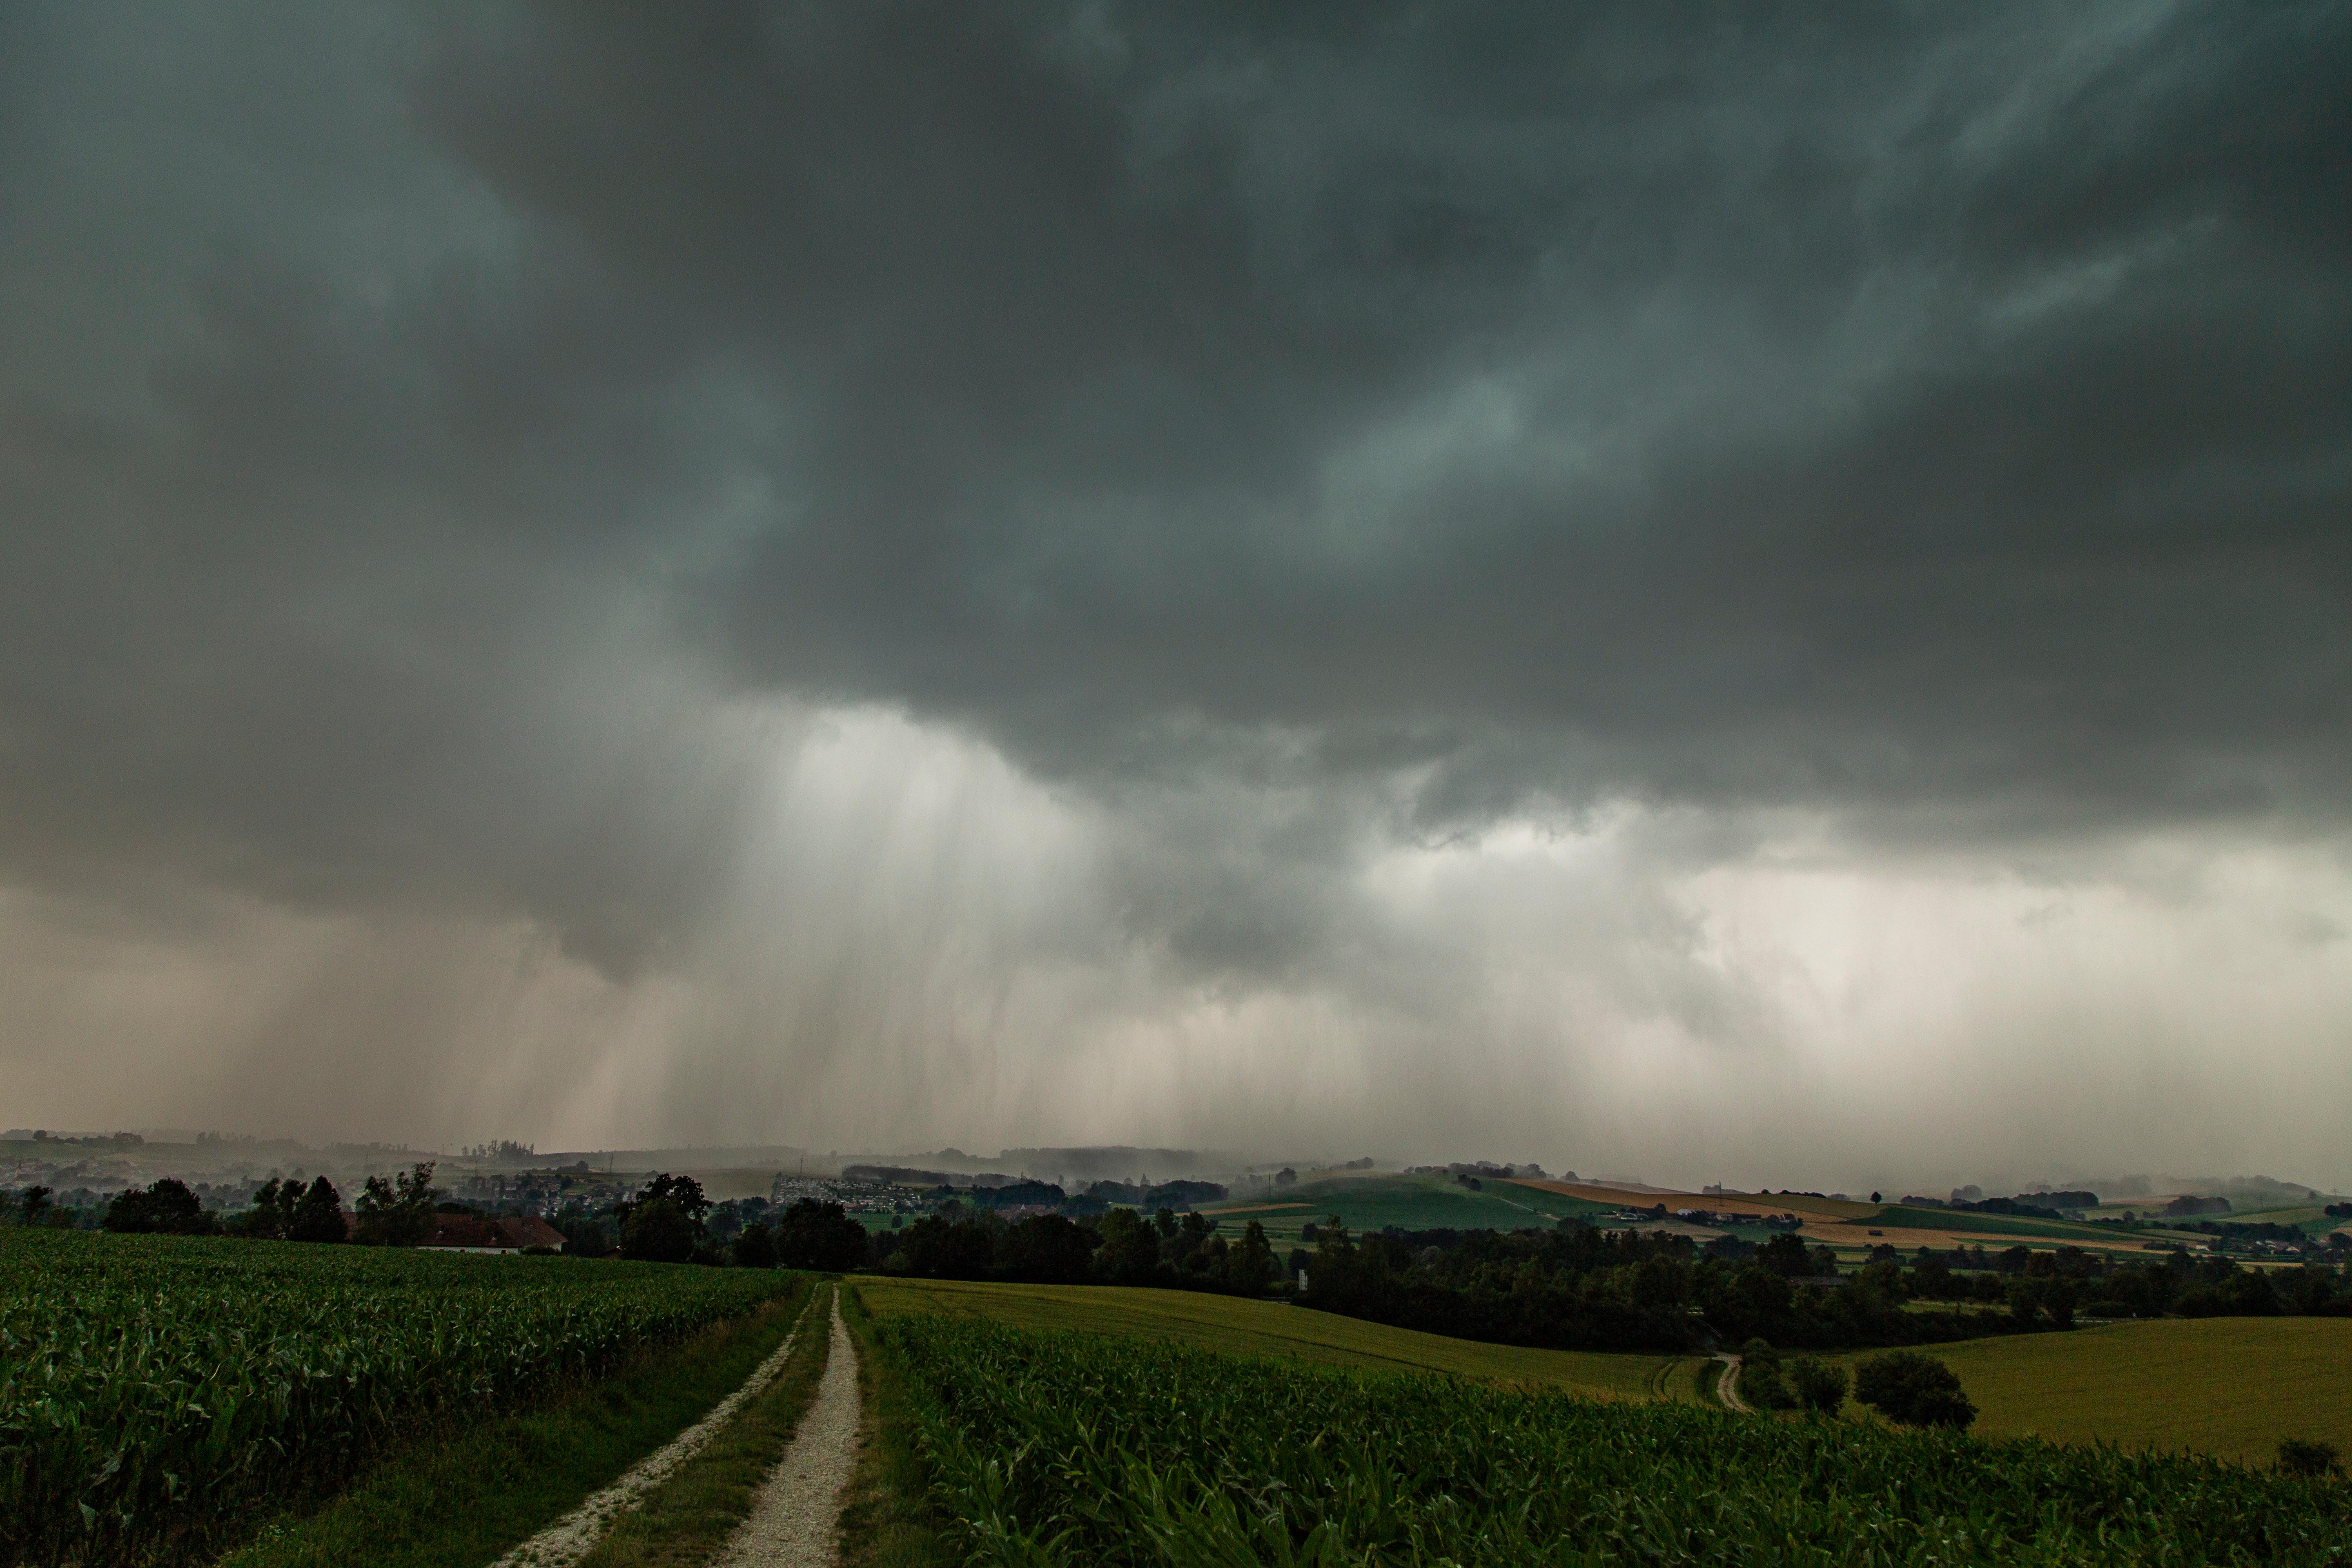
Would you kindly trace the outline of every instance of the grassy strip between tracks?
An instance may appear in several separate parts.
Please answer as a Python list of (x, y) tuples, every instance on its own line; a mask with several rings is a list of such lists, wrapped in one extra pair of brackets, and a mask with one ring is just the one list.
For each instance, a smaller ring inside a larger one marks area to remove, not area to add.
[(860, 1289), (847, 1289), (844, 1298), (845, 1318), (860, 1348), (863, 1417), (857, 1466), (846, 1493), (842, 1519), (842, 1568), (952, 1568), (963, 1561), (942, 1533), (927, 1472), (916, 1447), (917, 1427), (903, 1372), (877, 1342), (874, 1319), (866, 1310)]
[(744, 1380), (781, 1342), (809, 1294), (803, 1282), (753, 1312), (711, 1325), (676, 1344), (650, 1351), (620, 1372), (526, 1413), (477, 1424), (450, 1420), (314, 1513), (283, 1516), (264, 1528), (257, 1542), (223, 1560), (217, 1568), (438, 1568), (487, 1563), (554, 1521), (697, 1420)]
[(758, 1489), (783, 1458), (825, 1370), (831, 1286), (819, 1285), (802, 1324), (800, 1340), (776, 1381), (740, 1412), (705, 1449), (683, 1465), (613, 1527), (610, 1535), (583, 1560), (580, 1568), (681, 1568), (710, 1563), (738, 1525), (750, 1516)]

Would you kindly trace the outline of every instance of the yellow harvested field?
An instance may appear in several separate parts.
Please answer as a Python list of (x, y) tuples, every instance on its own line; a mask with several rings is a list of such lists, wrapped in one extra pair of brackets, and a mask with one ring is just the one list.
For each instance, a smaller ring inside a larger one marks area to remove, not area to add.
[(1716, 1210), (1794, 1213), (1811, 1221), (1817, 1216), (1823, 1220), (1861, 1219), (1876, 1213), (1884, 1206), (1864, 1201), (1817, 1197), (1798, 1194), (1732, 1193), (1728, 1192), (1698, 1197), (1693, 1200)]
[(1069, 1330), (1182, 1343), (1234, 1353), (1295, 1358), (1328, 1364), (1382, 1370), (1444, 1373), (1494, 1383), (1549, 1384), (1600, 1398), (1696, 1399), (1693, 1357), (1565, 1352), (1489, 1344), (1375, 1324), (1300, 1307), (1195, 1292), (1115, 1287), (1021, 1285), (852, 1277), (862, 1300), (877, 1314), (941, 1312), (978, 1315), (1022, 1328)]
[(1866, 1221), (1823, 1221), (1804, 1215), (1800, 1234), (1807, 1242), (1839, 1247), (1893, 1246), (1906, 1254), (1923, 1245), (1942, 1251), (1957, 1247), (1982, 1247), (1989, 1252), (1998, 1252), (2017, 1245), (2045, 1250), (2066, 1245), (2084, 1247), (2086, 1250), (2120, 1252), (2136, 1258), (2145, 1255), (2144, 1237), (2137, 1235), (2110, 1242), (2097, 1239), (1981, 1231), (1967, 1231), (1873, 1226)]
[(1979, 1434), (2036, 1436), (2069, 1443), (2109, 1442), (2128, 1449), (2187, 1450), (2253, 1463), (2270, 1463), (2282, 1437), (2318, 1439), (2352, 1453), (2352, 1319), (2293, 1318), (2172, 1320), (2084, 1328), (2070, 1333), (2004, 1337), (1925, 1348), (1953, 1369), (1979, 1409)]
[[(1807, 1242), (1847, 1249), (1889, 1244), (1906, 1253), (1923, 1246), (1941, 1250), (1979, 1245), (1995, 1252), (2020, 1244), (2045, 1251), (2065, 1244), (2139, 1257), (2153, 1232), (2110, 1238), (2089, 1233), (2059, 1235), (2034, 1232), (1873, 1225), (1873, 1218), (1891, 1205), (1790, 1194), (1730, 1193), (1660, 1194), (1637, 1193), (1591, 1184), (1521, 1178), (1509, 1181), (1511, 1184), (1628, 1208), (1647, 1208), (1662, 1203), (1669, 1208), (1701, 1207), (1719, 1212), (1795, 1213), (1801, 1220), (1801, 1233)], [(1721, 1233), (1667, 1222), (1656, 1227), (1702, 1239)]]

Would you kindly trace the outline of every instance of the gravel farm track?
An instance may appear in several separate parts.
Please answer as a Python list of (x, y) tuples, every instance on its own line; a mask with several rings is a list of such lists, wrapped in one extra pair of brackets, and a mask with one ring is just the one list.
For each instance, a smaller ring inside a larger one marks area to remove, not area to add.
[(1725, 1369), (1717, 1383), (1717, 1394), (1725, 1407), (1735, 1412), (1746, 1412), (1749, 1409), (1739, 1395), (1738, 1385), (1743, 1358), (1735, 1354), (1725, 1354), (1717, 1358), (1725, 1363)]
[(861, 1415), (856, 1352), (843, 1319), (837, 1287), (833, 1294), (826, 1367), (814, 1401), (795, 1430), (790, 1449), (757, 1495), (753, 1511), (716, 1560), (719, 1568), (829, 1568), (836, 1562), (841, 1500), (855, 1467)]

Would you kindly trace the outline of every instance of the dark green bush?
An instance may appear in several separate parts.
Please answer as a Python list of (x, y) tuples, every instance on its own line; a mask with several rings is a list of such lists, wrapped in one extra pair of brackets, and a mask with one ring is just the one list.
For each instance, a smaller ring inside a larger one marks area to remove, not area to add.
[(765, 1223), (755, 1221), (744, 1227), (734, 1242), (733, 1260), (737, 1267), (759, 1268), (777, 1267), (778, 1252), (773, 1234)]
[(1808, 1358), (1800, 1358), (1790, 1364), (1789, 1373), (1797, 1402), (1806, 1409), (1823, 1415), (1833, 1415), (1840, 1410), (1847, 1395), (1849, 1384), (1848, 1375), (1842, 1368)]
[(2277, 1453), (2277, 1468), (2285, 1474), (2314, 1479), (2331, 1476), (2340, 1476), (2344, 1473), (2336, 1447), (2326, 1442), (2290, 1438), (2280, 1441)]
[(1857, 1367), (1853, 1386), (1855, 1399), (1899, 1423), (1917, 1426), (1942, 1426), (1964, 1430), (1973, 1423), (1977, 1411), (1963, 1391), (1958, 1376), (1941, 1361), (1916, 1352), (1900, 1351), (1867, 1359)]

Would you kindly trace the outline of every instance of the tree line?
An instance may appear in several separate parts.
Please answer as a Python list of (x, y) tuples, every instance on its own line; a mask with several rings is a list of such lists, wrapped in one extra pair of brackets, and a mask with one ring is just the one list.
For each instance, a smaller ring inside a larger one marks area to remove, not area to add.
[[(2160, 1260), (2119, 1264), (2077, 1248), (1939, 1254), (1922, 1247), (1908, 1269), (1888, 1247), (1856, 1272), (1837, 1277), (1832, 1254), (1784, 1233), (1742, 1261), (1703, 1255), (1686, 1237), (1597, 1230), (1570, 1220), (1552, 1232), (1382, 1233), (1355, 1238), (1335, 1217), (1318, 1226), (1302, 1305), (1455, 1337), (1561, 1349), (1675, 1351), (1760, 1339), (1782, 1347), (1815, 1349), (1916, 1345), (1985, 1335), (2068, 1329), (2081, 1313), (2112, 1316), (2352, 1314), (2352, 1290), (2342, 1269), (2315, 1264), (2273, 1275), (2220, 1258), (2168, 1254)], [(1961, 1310), (1979, 1302), (2000, 1310)]]
[[(1336, 1215), (1306, 1230), (1316, 1247), (1279, 1258), (1256, 1221), (1231, 1238), (1206, 1215), (1118, 1207), (1076, 1218), (1051, 1213), (1014, 1219), (954, 1201), (899, 1229), (870, 1233), (838, 1204), (805, 1198), (772, 1213), (763, 1202), (715, 1206), (693, 1177), (664, 1173), (604, 1215), (563, 1217), (566, 1252), (665, 1262), (886, 1273), (961, 1279), (1155, 1286), (1258, 1296), (1279, 1292), (1316, 1309), (1455, 1337), (1551, 1348), (1673, 1351), (1759, 1341), (1792, 1349), (1895, 1346), (2072, 1327), (2078, 1317), (2352, 1315), (2352, 1284), (2344, 1269), (2317, 1263), (2271, 1272), (2176, 1251), (2125, 1263), (2076, 1247), (1918, 1249), (1907, 1261), (1883, 1246), (1859, 1271), (1839, 1277), (1833, 1253), (1785, 1233), (1738, 1255), (1660, 1233), (1603, 1231), (1570, 1218), (1551, 1231), (1385, 1231), (1356, 1237)], [(224, 1216), (207, 1212), (184, 1182), (167, 1177), (114, 1196), (102, 1219), (109, 1231), (407, 1247), (431, 1239), (436, 1210), (474, 1210), (439, 1202), (429, 1161), (390, 1177), (368, 1176), (350, 1215), (328, 1177), (266, 1182), (247, 1209)], [(37, 1186), (16, 1195), (22, 1222), (41, 1224), (50, 1194)]]
[[(431, 1184), (435, 1163), (425, 1162), (390, 1177), (368, 1175), (347, 1222), (338, 1189), (323, 1173), (306, 1185), (298, 1179), (263, 1183), (247, 1209), (225, 1216), (209, 1212), (184, 1182), (170, 1176), (120, 1193), (109, 1202), (100, 1223), (103, 1229), (120, 1234), (221, 1235), (257, 1239), (405, 1247), (418, 1246), (432, 1237), (436, 1194)], [(24, 1201), (28, 1223), (33, 1215), (34, 1193), (46, 1202), (46, 1189), (32, 1189)]]

